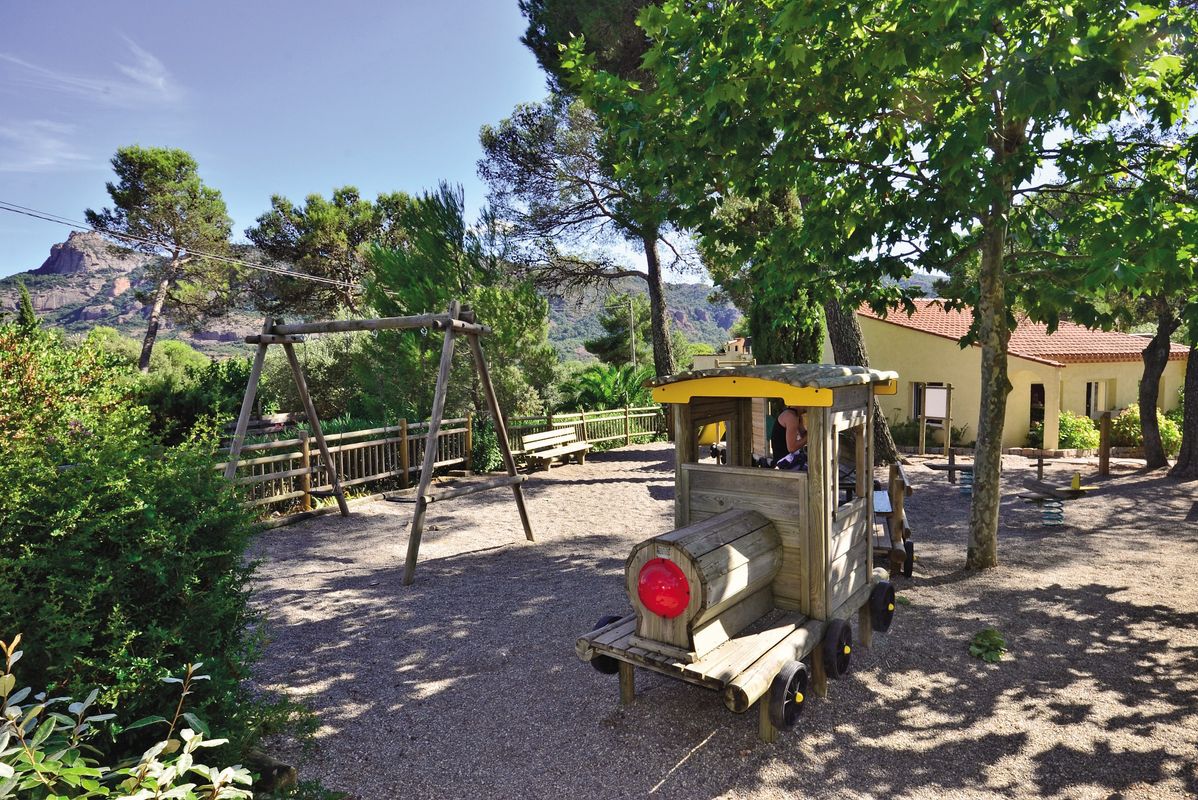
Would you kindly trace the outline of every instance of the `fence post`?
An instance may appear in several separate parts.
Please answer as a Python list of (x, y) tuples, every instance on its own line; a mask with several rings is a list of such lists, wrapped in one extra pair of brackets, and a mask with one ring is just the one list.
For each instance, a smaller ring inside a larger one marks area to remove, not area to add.
[(405, 416), (401, 421), (400, 463), (401, 463), (400, 483), (403, 490), (409, 488), (409, 478), (410, 460), (408, 430), (408, 422)]
[(472, 451), (473, 435), (472, 431), (473, 415), (473, 411), (467, 411), (466, 419), (465, 442), (465, 451), (464, 455), (465, 461), (464, 470), (467, 474), (471, 474), (472, 470)]
[(590, 441), (590, 432), (587, 425), (587, 414), (586, 410), (582, 410), (580, 416), (580, 420), (582, 431), (582, 437), (584, 441)]
[(311, 459), (309, 438), (306, 430), (301, 429), (299, 433), (301, 449), (301, 466), (305, 471), (301, 478), (301, 488), (303, 492), (302, 505), (302, 511), (310, 511), (312, 507), (311, 484)]
[(1099, 468), (1099, 475), (1105, 477), (1110, 475), (1111, 426), (1112, 422), (1111, 411), (1105, 411), (1100, 418)]
[(632, 442), (630, 420), (631, 419), (630, 412), (630, 408), (627, 404), (624, 408), (624, 421), (625, 443), (628, 447)]
[(553, 412), (547, 412), (547, 424), (549, 429), (552, 430), (554, 426)]

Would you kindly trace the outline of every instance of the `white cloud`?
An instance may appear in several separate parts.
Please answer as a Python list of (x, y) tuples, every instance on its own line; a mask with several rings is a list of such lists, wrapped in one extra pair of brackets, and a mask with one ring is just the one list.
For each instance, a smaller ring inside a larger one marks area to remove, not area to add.
[(70, 140), (75, 131), (75, 126), (44, 120), (0, 121), (0, 172), (45, 172), (73, 168), (90, 160), (87, 156), (77, 150)]
[(0, 79), (12, 86), (73, 95), (98, 104), (123, 108), (142, 108), (148, 106), (174, 105), (182, 98), (182, 91), (162, 62), (155, 56), (126, 37), (122, 37), (129, 49), (133, 64), (114, 62), (115, 75), (81, 75), (53, 69), (32, 63), (8, 53), (0, 52)]

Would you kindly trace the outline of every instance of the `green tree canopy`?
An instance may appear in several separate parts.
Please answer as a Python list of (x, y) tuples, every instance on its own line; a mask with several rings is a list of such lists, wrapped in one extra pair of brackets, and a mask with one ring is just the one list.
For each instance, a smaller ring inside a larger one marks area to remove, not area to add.
[[(502, 238), (486, 220), (472, 228), (465, 223), (462, 190), (443, 185), (437, 191), (414, 198), (399, 218), (409, 238), (404, 248), (375, 247), (370, 253), (371, 272), (366, 282), (368, 303), (382, 316), (412, 315), (444, 310), (453, 299), (471, 307), (479, 320), (494, 330), (482, 343), (501, 408), (508, 414), (533, 413), (543, 409), (551, 392), (557, 359), (548, 341), (548, 304), (529, 283), (513, 280), (503, 258)], [(368, 394), (364, 411), (375, 420), (403, 416), (424, 420), (430, 412), (441, 350), (441, 335), (408, 331), (381, 331), (376, 339), (367, 342), (357, 367), (359, 383)], [(447, 410), (451, 415), (469, 410), (482, 413), (488, 408), (465, 348), (459, 348), (451, 376)]]
[[(584, 342), (584, 348), (602, 361), (613, 365), (633, 363), (639, 365), (652, 361), (651, 335), (648, 298), (641, 293), (613, 293), (606, 298), (603, 310), (597, 319), (605, 332), (598, 337)], [(633, 343), (635, 343), (635, 361), (633, 357)], [(630, 322), (632, 335), (630, 342)]]
[(355, 311), (360, 305), (361, 284), (367, 272), (367, 252), (371, 243), (388, 247), (403, 247), (408, 239), (400, 221), (412, 200), (403, 192), (380, 194), (374, 203), (362, 198), (357, 187), (344, 186), (334, 189), (329, 199), (315, 193), (307, 196), (302, 207), (280, 195), (271, 196), (271, 210), (258, 217), (256, 224), (245, 230), (246, 237), (269, 258), (306, 274), (337, 281), (338, 285), (308, 281), (265, 273), (257, 274), (250, 286), (256, 305), (268, 313), (315, 314), (331, 317), (340, 307)]
[(652, 0), (523, 0), (519, 0), (519, 8), (528, 21), (528, 26), (521, 40), (532, 52), (547, 75), (551, 89), (559, 93), (568, 93), (569, 72), (562, 69), (562, 45), (575, 36), (584, 37), (602, 69), (632, 79), (644, 79), (649, 76), (641, 68), (641, 61), (648, 46), (648, 39), (636, 24), (637, 14)]
[(192, 324), (227, 311), (239, 291), (241, 279), (235, 266), (205, 257), (226, 252), (232, 224), (219, 191), (203, 184), (196, 161), (189, 153), (179, 149), (132, 146), (120, 148), (110, 161), (118, 180), (105, 185), (114, 206), (96, 211), (89, 209), (84, 212), (88, 224), (105, 233), (116, 234), (122, 243), (139, 251), (166, 255), (165, 259), (152, 263), (147, 269), (156, 288), (151, 297), (147, 328), (138, 365), (141, 372), (146, 372), (164, 311), (183, 324)]
[(29, 292), (23, 281), (18, 281), (19, 296), (16, 323), (18, 329), (27, 333), (37, 329), (40, 325), (40, 321), (35, 312)]
[[(480, 134), (485, 156), (478, 163), (479, 174), (489, 185), (489, 199), (498, 217), (513, 225), (512, 237), (522, 244), (517, 260), (539, 285), (561, 292), (599, 285), (609, 286), (616, 280), (630, 276), (645, 281), (648, 288), (654, 362), (659, 375), (675, 371), (659, 246), (674, 254), (673, 264), (684, 263), (678, 248), (666, 234), (671, 232), (664, 219), (667, 207), (662, 196), (612, 176), (603, 131), (586, 105), (557, 96), (544, 103), (521, 105), (496, 127), (484, 126)], [(644, 268), (623, 267), (604, 254), (602, 247), (623, 240), (644, 252)]]
[[(753, 251), (760, 249), (785, 271), (799, 272), (817, 298), (868, 299), (884, 308), (900, 294), (881, 279), (906, 276), (912, 268), (947, 271), (976, 270), (954, 302), (974, 310), (973, 340), (982, 346), (982, 391), (967, 566), (980, 569), (997, 564), (999, 469), (1007, 393), (1006, 345), (1011, 331), (1014, 265), (1041, 255), (1014, 248), (1008, 232), (1027, 208), (1024, 198), (1053, 187), (1078, 197), (1079, 248), (1097, 264), (1126, 268), (1127, 241), (1081, 223), (1111, 217), (1110, 179), (1128, 172), (1128, 146), (1113, 132), (1121, 119), (1137, 116), (1168, 128), (1195, 100), (1193, 52), (1180, 48), (1195, 37), (1194, 8), (1164, 0), (1130, 4), (1090, 0), (1063, 5), (1045, 0), (997, 0), (982, 4), (907, 4), (884, 0), (853, 5), (774, 0), (745, 3), (668, 1), (648, 8), (638, 18), (652, 42), (643, 62), (655, 79), (647, 89), (597, 68), (595, 56), (576, 43), (562, 60), (590, 105), (617, 135), (620, 153), (614, 174), (664, 188), (678, 201), (675, 220)], [(749, 198), (792, 191), (803, 215), (798, 235), (751, 237), (719, 224), (721, 206), (731, 197)]]

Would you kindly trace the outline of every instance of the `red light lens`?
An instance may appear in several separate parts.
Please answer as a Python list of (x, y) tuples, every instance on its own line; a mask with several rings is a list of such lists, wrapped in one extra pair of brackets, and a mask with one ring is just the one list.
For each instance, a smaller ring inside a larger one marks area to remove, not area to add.
[(680, 568), (670, 560), (662, 558), (654, 558), (643, 566), (638, 577), (638, 596), (642, 604), (650, 611), (665, 618), (673, 618), (679, 616), (686, 608), (690, 599), (689, 582)]

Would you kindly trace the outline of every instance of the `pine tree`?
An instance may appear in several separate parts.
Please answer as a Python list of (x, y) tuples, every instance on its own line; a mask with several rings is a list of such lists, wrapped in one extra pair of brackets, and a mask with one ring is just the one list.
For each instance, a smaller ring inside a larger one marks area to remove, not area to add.
[(29, 292), (23, 281), (18, 281), (19, 298), (16, 323), (19, 329), (26, 334), (40, 327), (40, 320), (35, 313)]

